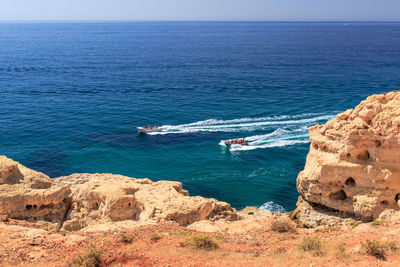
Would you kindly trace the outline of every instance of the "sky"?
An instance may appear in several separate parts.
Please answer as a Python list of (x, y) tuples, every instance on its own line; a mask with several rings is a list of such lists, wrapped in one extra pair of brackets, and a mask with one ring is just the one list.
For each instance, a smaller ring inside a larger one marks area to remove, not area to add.
[(0, 0), (0, 21), (19, 20), (37, 21), (58, 20), (102, 21), (107, 20), (154, 21), (185, 21), (189, 20), (246, 21), (400, 21), (400, 0)]

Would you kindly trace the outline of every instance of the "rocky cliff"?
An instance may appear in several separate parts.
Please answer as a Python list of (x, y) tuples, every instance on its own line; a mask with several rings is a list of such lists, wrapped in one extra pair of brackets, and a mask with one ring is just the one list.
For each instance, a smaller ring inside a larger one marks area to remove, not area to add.
[(153, 182), (148, 179), (136, 179), (120, 175), (104, 174), (78, 174), (52, 179), (42, 173), (36, 172), (4, 156), (0, 156), (0, 215), (4, 215), (14, 219), (21, 219), (49, 226), (54, 229), (78, 230), (82, 229), (86, 230), (107, 229), (111, 227), (122, 226), (128, 227), (132, 225), (154, 223), (161, 220), (172, 220), (184, 226), (200, 220), (213, 220), (222, 219), (235, 220), (238, 216), (228, 203), (218, 201), (214, 199), (209, 199), (198, 196), (190, 197), (187, 191), (182, 189), (182, 184), (178, 182), (165, 181)]
[(317, 203), (319, 208), (328, 208), (334, 211), (338, 211), (343, 215), (352, 215), (358, 218), (367, 220), (377, 218), (381, 212), (387, 209), (399, 210), (400, 190), (400, 92), (391, 92), (386, 94), (374, 95), (369, 97), (355, 108), (345, 111), (323, 125), (312, 126), (309, 131), (311, 143), (304, 170), (298, 174), (297, 189), (301, 196), (298, 206), (298, 211), (303, 208), (304, 200), (313, 206)]

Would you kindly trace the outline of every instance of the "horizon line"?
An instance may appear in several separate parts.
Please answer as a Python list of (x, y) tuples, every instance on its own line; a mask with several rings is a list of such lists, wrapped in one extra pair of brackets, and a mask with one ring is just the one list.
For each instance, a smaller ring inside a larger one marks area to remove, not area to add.
[(400, 20), (123, 20), (125, 19), (117, 20), (107, 20), (109, 19), (101, 20), (90, 20), (79, 20), (81, 19), (73, 20), (35, 20), (37, 19), (31, 20), (1, 20), (0, 18), (0, 23), (121, 23), (123, 22), (127, 23), (142, 22), (210, 22), (233, 23), (237, 22), (260, 23), (399, 23)]

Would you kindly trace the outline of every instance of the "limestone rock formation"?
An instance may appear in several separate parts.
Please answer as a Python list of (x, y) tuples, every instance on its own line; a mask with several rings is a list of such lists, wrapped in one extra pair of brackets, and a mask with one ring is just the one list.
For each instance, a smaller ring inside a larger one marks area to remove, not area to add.
[(153, 182), (148, 179), (135, 179), (120, 175), (104, 174), (74, 174), (70, 176), (57, 178), (56, 183), (63, 185), (68, 185), (71, 189), (72, 206), (63, 227), (68, 230), (75, 230), (83, 228), (93, 224), (129, 220), (144, 222), (164, 220), (172, 220), (177, 222), (182, 225), (187, 225), (197, 221), (206, 219), (235, 218), (235, 214), (229, 204), (212, 199), (208, 199), (201, 197), (190, 197), (187, 191), (182, 189), (182, 184), (178, 182), (165, 181)]
[(354, 109), (348, 110), (323, 125), (317, 125), (309, 128), (311, 145), (304, 170), (298, 174), (297, 187), (303, 199), (310, 203), (316, 203), (329, 208), (364, 219), (377, 218), (382, 211), (388, 209), (399, 210), (400, 190), (400, 92), (394, 92), (371, 96), (361, 103)]
[(199, 220), (214, 220), (223, 219), (234, 220), (238, 217), (234, 209), (227, 203), (198, 196), (190, 197), (187, 191), (182, 189), (182, 184), (178, 182), (165, 181), (153, 182), (148, 179), (136, 179), (120, 175), (104, 174), (78, 174), (52, 179), (43, 174), (29, 169), (14, 161), (5, 157), (0, 157), (0, 215), (5, 215), (11, 218), (46, 222), (57, 229), (62, 227), (68, 230), (79, 230), (85, 228), (97, 229), (93, 225), (99, 225), (98, 229), (108, 230), (110, 223), (118, 222), (128, 227), (136, 223), (151, 223), (163, 220), (170, 220), (175, 221), (181, 225), (188, 225)]
[(6, 215), (12, 218), (19, 219), (23, 219), (31, 221), (45, 221), (56, 226), (60, 226), (64, 218), (69, 207), (69, 202), (68, 197), (71, 192), (68, 186), (62, 186), (54, 185), (49, 177), (42, 173), (33, 171), (14, 161), (3, 156), (0, 156), (0, 215)]

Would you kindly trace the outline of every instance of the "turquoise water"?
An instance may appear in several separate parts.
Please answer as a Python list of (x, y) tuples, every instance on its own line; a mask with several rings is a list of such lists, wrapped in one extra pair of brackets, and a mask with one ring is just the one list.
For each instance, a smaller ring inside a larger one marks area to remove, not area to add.
[[(74, 23), (0, 24), (0, 153), (53, 177), (79, 172), (105, 172), (159, 180), (164, 179), (181, 181), (191, 194), (212, 197), (231, 203), (236, 208), (253, 205), (275, 210), (290, 210), (294, 208), (298, 194), (295, 188), (297, 173), (303, 169), (308, 149), (307, 128), (316, 123), (323, 123), (337, 113), (353, 107), (370, 94), (400, 89), (400, 23), (316, 23), (147, 23)], [(135, 127), (147, 124), (163, 126), (164, 132), (158, 135), (138, 136)], [(219, 144), (225, 139), (245, 137), (251, 142), (248, 148), (235, 147), (230, 150)]]

